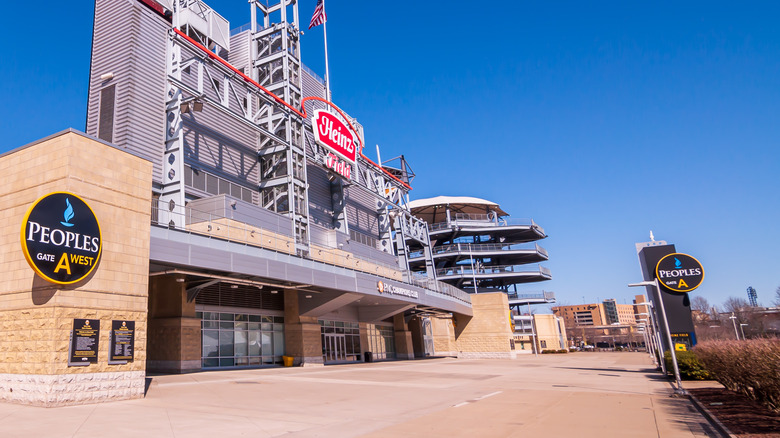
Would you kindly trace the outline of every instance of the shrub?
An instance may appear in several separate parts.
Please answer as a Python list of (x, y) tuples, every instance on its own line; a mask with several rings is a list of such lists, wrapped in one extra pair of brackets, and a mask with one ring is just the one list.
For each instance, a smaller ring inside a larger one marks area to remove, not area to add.
[(753, 339), (738, 341), (708, 341), (700, 343), (693, 350), (698, 358), (703, 362), (714, 378), (730, 390), (741, 393), (752, 399), (761, 403), (773, 410), (780, 411), (780, 339)]
[[(693, 352), (685, 351), (677, 351), (676, 356), (681, 379), (686, 380), (707, 380), (712, 378), (709, 372)], [(664, 355), (664, 358), (667, 370), (672, 370), (673, 368), (670, 352), (666, 351)]]

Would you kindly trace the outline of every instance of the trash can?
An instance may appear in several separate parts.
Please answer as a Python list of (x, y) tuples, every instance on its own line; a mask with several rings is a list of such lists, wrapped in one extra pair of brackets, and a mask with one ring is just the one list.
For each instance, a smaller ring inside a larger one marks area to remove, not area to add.
[(293, 360), (294, 358), (290, 356), (282, 356), (283, 360), (283, 365), (286, 367), (292, 367), (293, 365)]
[(364, 358), (366, 363), (374, 362), (373, 361), (373, 356), (372, 352), (367, 351), (365, 352), (364, 353)]

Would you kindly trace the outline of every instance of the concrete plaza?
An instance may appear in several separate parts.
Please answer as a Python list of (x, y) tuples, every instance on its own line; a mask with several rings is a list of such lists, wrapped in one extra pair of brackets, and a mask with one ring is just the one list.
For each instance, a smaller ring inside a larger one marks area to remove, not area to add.
[(152, 376), (145, 399), (59, 408), (42, 408), (0, 403), (0, 433), (1, 437), (95, 437), (106, 436), (139, 437), (291, 436), (450, 437), (672, 437), (719, 436), (687, 399), (670, 397), (673, 389), (654, 369), (646, 353), (577, 353), (560, 355), (522, 356), (515, 360), (461, 360), (449, 358), (332, 366), (317, 368), (278, 368), (207, 372), (185, 375)]

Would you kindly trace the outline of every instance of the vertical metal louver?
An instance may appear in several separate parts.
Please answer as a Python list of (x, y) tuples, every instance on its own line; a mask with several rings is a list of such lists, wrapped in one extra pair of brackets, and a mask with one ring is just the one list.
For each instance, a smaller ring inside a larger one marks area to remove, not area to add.
[(110, 85), (110, 86), (103, 88), (100, 93), (100, 102), (98, 126), (98, 138), (99, 138), (108, 142), (113, 142), (113, 132), (115, 101), (115, 85)]

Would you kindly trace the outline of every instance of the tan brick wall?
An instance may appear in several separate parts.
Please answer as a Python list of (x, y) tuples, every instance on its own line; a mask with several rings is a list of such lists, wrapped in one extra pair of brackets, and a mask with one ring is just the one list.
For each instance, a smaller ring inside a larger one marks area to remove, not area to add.
[[(553, 350), (566, 349), (566, 336), (565, 329), (563, 329), (563, 344), (558, 332), (558, 325), (554, 315), (550, 314), (539, 314), (534, 316), (534, 322), (540, 351), (545, 350)], [(544, 346), (542, 345), (542, 341), (545, 341)]]
[(515, 352), (511, 349), (510, 342), (512, 335), (509, 319), (509, 309), (507, 295), (503, 293), (471, 294), (473, 314), (471, 318), (456, 315), (455, 320), (456, 325), (455, 329), (458, 357), (471, 358), (515, 358)]
[[(145, 371), (151, 189), (151, 163), (75, 133), (66, 133), (0, 157), (0, 184), (4, 188), (0, 200), (0, 251), (3, 255), (4, 274), (0, 286), (0, 399), (48, 406), (106, 399), (113, 397), (137, 397), (143, 394), (143, 375)], [(99, 264), (90, 278), (74, 285), (63, 286), (50, 283), (37, 276), (24, 258), (20, 242), (20, 234), (24, 215), (36, 200), (45, 195), (57, 191), (72, 192), (87, 201), (100, 222), (103, 247)], [(68, 341), (74, 318), (100, 319), (101, 323), (98, 363), (82, 367), (67, 367)], [(135, 361), (124, 365), (108, 365), (109, 335), (113, 319), (136, 321), (135, 344)], [(77, 397), (68, 396), (68, 386), (57, 386), (59, 393), (50, 385), (62, 385), (62, 380), (55, 375), (85, 375), (77, 379), (81, 382), (92, 381), (83, 388), (74, 383), (72, 390), (90, 393)], [(25, 390), (12, 392), (13, 384), (25, 386)], [(133, 376), (130, 380), (116, 377), (116, 373)], [(24, 381), (44, 382), (36, 386)], [(101, 378), (89, 378), (90, 373)]]
[(448, 356), (457, 355), (457, 348), (455, 340), (455, 333), (451, 318), (443, 318), (431, 317), (434, 346), (434, 351), (436, 356)]
[(295, 366), (323, 366), (321, 327), (316, 317), (310, 317), (300, 316), (298, 291), (289, 289), (284, 291), (285, 319), (284, 337), (285, 341), (285, 355), (293, 357)]

